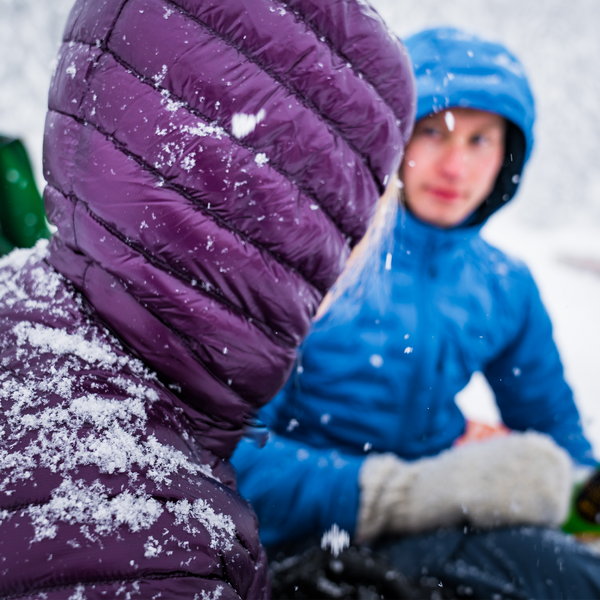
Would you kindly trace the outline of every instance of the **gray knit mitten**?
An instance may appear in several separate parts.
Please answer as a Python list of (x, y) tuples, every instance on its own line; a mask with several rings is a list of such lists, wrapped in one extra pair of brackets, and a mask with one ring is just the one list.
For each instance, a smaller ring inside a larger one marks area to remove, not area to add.
[(521, 433), (513, 432), (509, 436), (452, 448), (434, 457), (409, 462), (401, 460), (394, 454), (372, 454), (364, 462), (359, 475), (361, 495), (356, 537), (359, 542), (369, 541), (384, 533), (414, 533), (441, 527), (467, 523), (484, 528), (522, 524), (556, 526), (563, 522), (568, 510), (572, 480), (572, 462), (567, 452), (556, 444), (549, 436), (534, 432)]

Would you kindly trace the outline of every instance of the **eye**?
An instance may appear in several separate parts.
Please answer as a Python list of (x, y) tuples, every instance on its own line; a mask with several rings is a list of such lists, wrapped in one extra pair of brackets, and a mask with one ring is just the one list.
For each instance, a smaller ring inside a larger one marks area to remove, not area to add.
[(471, 137), (471, 143), (475, 146), (485, 146), (490, 144), (491, 143), (491, 139), (489, 135), (485, 134), (476, 134)]
[(421, 127), (418, 134), (424, 137), (432, 138), (436, 138), (441, 137), (443, 133), (440, 128), (433, 125), (426, 125)]

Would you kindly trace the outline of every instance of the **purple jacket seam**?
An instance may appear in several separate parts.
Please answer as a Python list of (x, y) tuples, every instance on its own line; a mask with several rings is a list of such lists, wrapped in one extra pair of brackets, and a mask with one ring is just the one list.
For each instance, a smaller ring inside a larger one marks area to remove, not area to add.
[(109, 28), (107, 29), (107, 33), (104, 41), (101, 46), (104, 51), (108, 51), (108, 46), (115, 27), (120, 18), (123, 11), (125, 7), (129, 0), (124, 0), (118, 12)]
[[(149, 263), (162, 271), (174, 273), (178, 279), (191, 284), (193, 277), (189, 276), (146, 251), (143, 246), (135, 243), (92, 211), (88, 203), (81, 200), (73, 193), (67, 193), (51, 184), (47, 184), (75, 204), (80, 203), (84, 206), (90, 217), (125, 245), (138, 253)], [(199, 293), (217, 301), (223, 306), (248, 319), (252, 319), (252, 324), (257, 323), (256, 327), (278, 345), (283, 348), (295, 348), (294, 342), (285, 338), (285, 332), (280, 336), (276, 335), (274, 329), (268, 324), (229, 301), (221, 290), (211, 284), (212, 289), (219, 290), (219, 294), (212, 293), (201, 286), (197, 288)]]
[[(131, 65), (125, 61), (111, 50), (107, 48), (105, 53), (110, 55), (116, 62), (133, 75), (142, 83), (147, 85), (157, 90), (167, 90), (173, 99), (184, 104), (183, 108), (196, 117), (201, 119), (207, 124), (215, 123), (196, 108), (189, 106), (189, 103), (166, 88), (158, 85), (139, 72)], [(300, 192), (308, 197), (321, 207), (322, 211), (336, 228), (344, 239), (348, 239), (348, 235), (330, 213), (327, 208), (323, 206), (320, 200), (313, 190), (299, 183), (289, 175), (281, 165), (269, 161), (269, 167), (275, 171)], [(235, 137), (227, 128), (220, 124), (218, 125), (228, 132), (229, 137), (233, 143), (247, 151), (256, 157), (258, 154), (252, 146)], [(72, 117), (81, 122), (92, 125), (99, 131), (105, 135), (109, 136), (100, 130), (100, 128), (90, 121), (78, 118), (73, 115), (55, 109), (51, 109), (57, 112)], [(70, 39), (63, 43), (72, 42), (84, 45), (91, 48), (96, 47), (89, 42), (77, 39)], [(368, 165), (367, 166), (375, 182), (378, 181)], [(144, 165), (148, 166), (149, 170), (153, 171), (144, 161)], [(163, 179), (162, 175), (158, 175), (159, 178)], [(132, 153), (131, 157), (136, 157)], [(364, 162), (359, 154), (359, 158)], [(212, 217), (216, 219), (219, 217)]]
[[(154, 311), (150, 308), (141, 304), (138, 298), (134, 295), (130, 293), (130, 297), (134, 299), (141, 307), (155, 318), (172, 333), (176, 336), (178, 340), (182, 343), (197, 362), (215, 381), (228, 389), (238, 397), (246, 406), (250, 406), (250, 403), (240, 395), (232, 388), (224, 383), (216, 374), (211, 371), (190, 344), (190, 337), (185, 334), (163, 319)], [(125, 285), (120, 278), (104, 268), (91, 258), (87, 257), (89, 261), (97, 265), (106, 272), (119, 279), (123, 285)], [(93, 213), (89, 215), (93, 217)]]
[(161, 581), (169, 579), (177, 579), (187, 577), (202, 580), (223, 582), (235, 589), (225, 577), (204, 577), (190, 572), (181, 571), (166, 573), (162, 572), (145, 574), (142, 576), (129, 577), (125, 576), (112, 578), (99, 579), (91, 581), (83, 580), (74, 581), (69, 584), (35, 588), (32, 587), (28, 588), (25, 594), (16, 592), (13, 594), (2, 596), (0, 600), (15, 600), (36, 594), (73, 588), (80, 585), (91, 586), (95, 585), (148, 580), (156, 580)]
[(273, 0), (284, 6), (291, 12), (309, 29), (313, 32), (318, 40), (326, 44), (332, 53), (349, 65), (356, 77), (365, 81), (376, 91), (377, 95), (392, 113), (397, 120), (401, 118), (384, 96), (380, 93), (378, 88), (369, 78), (365, 73), (355, 68), (353, 62), (337, 48), (336, 48), (327, 35), (317, 30), (313, 24), (307, 20), (305, 16), (298, 11), (290, 8), (288, 4), (283, 0)]
[[(250, 403), (246, 400), (233, 389), (225, 384), (205, 363), (196, 352), (191, 345), (191, 341), (190, 337), (163, 319), (152, 309), (140, 303), (139, 299), (134, 295), (130, 293), (130, 297), (134, 299), (143, 309), (149, 313), (172, 333), (173, 333), (196, 361), (200, 367), (201, 367), (219, 384), (228, 389), (239, 398), (246, 407), (250, 407)], [(106, 272), (111, 274), (114, 278), (116, 276), (106, 269)], [(95, 261), (91, 261), (97, 264)], [(121, 281), (124, 286), (125, 284)]]
[(305, 107), (307, 108), (327, 125), (332, 128), (354, 153), (367, 167), (374, 180), (378, 180), (370, 165), (364, 153), (360, 151), (352, 142), (343, 135), (336, 123), (321, 112), (311, 100), (290, 84), (274, 73), (270, 69), (241, 47), (236, 45), (225, 37), (222, 33), (218, 32), (182, 7), (174, 0), (163, 0), (167, 3), (177, 7), (180, 12), (190, 19), (203, 27), (211, 34), (217, 37), (244, 56), (244, 57), (257, 66), (266, 74), (300, 100)]
[[(157, 90), (164, 90), (168, 91), (172, 98), (185, 104), (184, 108), (195, 116), (201, 118), (207, 125), (213, 122), (198, 110), (190, 106), (188, 102), (164, 87), (158, 86), (136, 70), (119, 56), (108, 50), (112, 57), (124, 68), (134, 74), (143, 83)], [(293, 179), (289, 175), (281, 165), (278, 165), (270, 161), (269, 166), (287, 181), (301, 192), (309, 197), (320, 206), (322, 211), (330, 220), (338, 230), (342, 236), (347, 237), (341, 226), (323, 205), (313, 190), (299, 184)], [(218, 125), (227, 131), (233, 144), (237, 145), (249, 152), (256, 157), (257, 153), (252, 146), (237, 138), (222, 125)]]
[[(285, 258), (278, 253), (272, 251), (261, 242), (251, 237), (247, 234), (234, 227), (217, 214), (206, 207), (188, 193), (185, 187), (168, 181), (162, 177), (159, 172), (146, 162), (138, 155), (132, 152), (121, 143), (94, 123), (82, 118), (52, 107), (51, 111), (73, 119), (81, 125), (92, 127), (112, 143), (126, 156), (134, 160), (142, 169), (156, 178), (163, 181), (163, 188), (172, 190), (183, 197), (194, 206), (207, 215), (221, 227), (233, 233), (260, 250), (264, 252), (275, 261), (291, 271), (298, 274), (307, 284), (324, 295), (326, 291), (311, 280)], [(338, 227), (341, 234), (346, 238), (346, 234)], [(79, 198), (74, 198), (79, 202)]]

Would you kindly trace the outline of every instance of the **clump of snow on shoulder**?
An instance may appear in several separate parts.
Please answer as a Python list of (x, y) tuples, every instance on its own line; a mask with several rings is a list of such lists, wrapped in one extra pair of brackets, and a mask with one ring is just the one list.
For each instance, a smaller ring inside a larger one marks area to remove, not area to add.
[[(31, 249), (16, 249), (0, 259), (0, 303), (10, 309), (18, 303), (22, 304), (27, 311), (43, 311), (54, 317), (66, 317), (68, 314), (63, 307), (64, 301), (73, 301), (64, 290), (64, 278), (55, 271), (46, 270), (35, 265), (46, 257), (48, 250), (48, 240), (41, 240)], [(20, 277), (21, 270), (27, 266), (31, 267), (29, 273), (34, 282), (31, 289), (25, 290)], [(47, 298), (53, 298), (52, 303)]]
[(96, 340), (88, 341), (79, 333), (70, 333), (66, 331), (27, 322), (20, 322), (12, 329), (16, 333), (18, 346), (23, 346), (27, 343), (43, 352), (49, 352), (58, 356), (66, 354), (71, 354), (77, 356), (86, 362), (92, 364), (97, 362), (104, 366), (127, 363), (129, 359), (125, 356), (118, 357), (111, 349), (110, 345)]
[(21, 249), (17, 248), (8, 254), (0, 258), (0, 270), (7, 268), (17, 271), (24, 267), (28, 260), (29, 260), (33, 257), (38, 258), (44, 258), (47, 254), (48, 240), (43, 239), (37, 242), (33, 248)]
[(143, 555), (147, 558), (153, 558), (157, 557), (161, 554), (162, 550), (162, 546), (160, 545), (159, 541), (152, 536), (150, 536), (144, 545), (145, 554)]
[[(157, 376), (148, 370), (141, 361), (125, 353), (120, 344), (108, 331), (95, 324), (84, 312), (81, 298), (57, 272), (43, 262), (46, 245), (40, 243), (33, 250), (15, 252), (2, 261), (0, 272), (0, 311), (13, 310), (21, 316), (42, 319), (42, 323), (24, 319), (3, 333), (2, 343), (5, 348), (0, 373), (0, 491), (9, 497), (19, 482), (31, 480), (36, 470), (46, 468), (63, 476), (62, 483), (52, 493), (50, 503), (18, 510), (31, 517), (35, 532), (34, 542), (54, 536), (61, 522), (81, 524), (83, 532), (105, 535), (123, 524), (135, 531), (154, 521), (162, 511), (161, 504), (151, 498), (139, 483), (140, 475), (158, 486), (170, 485), (176, 475), (198, 485), (197, 475), (213, 477), (211, 467), (195, 460), (191, 450), (187, 453), (159, 440), (156, 434), (148, 431), (148, 409), (159, 401)], [(115, 496), (97, 482), (90, 486), (81, 481), (74, 481), (74, 475), (83, 466), (96, 466), (101, 473), (123, 473), (128, 477), (128, 487)], [(229, 524), (207, 506), (195, 505), (194, 511), (215, 531), (219, 523)], [(11, 518), (11, 512), (0, 512), (0, 521)], [(183, 440), (190, 438), (181, 423)], [(24, 365), (15, 376), (14, 365)], [(174, 424), (177, 420), (176, 414), (171, 414)]]
[[(195, 500), (192, 505), (188, 500), (184, 499), (177, 502), (168, 502), (166, 506), (167, 510), (175, 515), (176, 525), (183, 525), (184, 530), (188, 533), (194, 536), (207, 530), (211, 539), (210, 546), (211, 548), (231, 551), (235, 537), (235, 526), (230, 516), (225, 514), (215, 512), (213, 508), (204, 500), (200, 499)], [(193, 523), (198, 522), (204, 527), (200, 531)]]
[(248, 135), (254, 131), (257, 125), (265, 119), (266, 115), (266, 111), (262, 109), (255, 115), (251, 114), (239, 113), (234, 114), (232, 121), (232, 133), (236, 138), (240, 139)]
[(167, 73), (168, 69), (167, 65), (163, 65), (162, 68), (161, 72), (153, 76), (152, 78), (155, 82), (155, 86), (158, 87), (161, 85), (165, 78)]
[[(155, 401), (156, 391), (137, 389), (138, 398), (106, 398), (99, 394), (88, 394), (70, 399), (78, 385), (76, 380), (69, 380), (68, 369), (58, 369), (46, 384), (37, 388), (30, 379), (21, 384), (9, 377), (0, 382), (0, 400), (13, 399), (13, 405), (6, 411), (7, 423), (10, 427), (10, 434), (3, 436), (6, 444), (0, 444), (0, 470), (7, 473), (4, 479), (0, 478), (0, 491), (4, 491), (17, 481), (29, 479), (36, 468), (41, 467), (66, 474), (82, 465), (94, 465), (103, 473), (127, 473), (133, 482), (138, 476), (136, 469), (144, 470), (146, 476), (159, 486), (172, 484), (172, 476), (178, 473), (214, 477), (210, 466), (194, 462), (181, 451), (162, 443), (153, 435), (144, 435), (147, 420), (145, 403)], [(44, 406), (42, 394), (50, 387), (66, 399), (54, 406)], [(37, 433), (23, 449), (10, 451), (7, 444), (23, 439), (33, 432)]]
[(221, 585), (219, 585), (212, 591), (201, 590), (200, 594), (195, 594), (194, 600), (218, 600), (221, 598), (224, 587)]
[(269, 160), (265, 153), (257, 153), (255, 157), (255, 161), (258, 166), (262, 167), (269, 162)]
[(31, 506), (24, 511), (31, 517), (34, 533), (33, 542), (38, 542), (46, 538), (54, 538), (58, 530), (58, 523), (77, 524), (82, 525), (81, 530), (88, 539), (94, 539), (91, 535), (91, 531), (98, 535), (103, 536), (115, 532), (120, 526), (124, 525), (134, 532), (148, 528), (154, 524), (163, 512), (162, 504), (141, 490), (135, 494), (127, 491), (111, 496), (108, 489), (97, 480), (90, 485), (81, 480), (73, 481), (69, 478), (65, 478), (59, 487), (53, 491), (50, 502), (40, 506)]
[(324, 550), (330, 547), (332, 555), (337, 556), (345, 549), (349, 547), (350, 543), (350, 537), (347, 531), (340, 529), (337, 524), (334, 524), (329, 530), (324, 533), (321, 539), (321, 548)]
[(69, 596), (67, 600), (86, 600), (85, 591), (85, 586), (82, 584), (78, 584), (76, 587), (74, 593)]
[(111, 382), (125, 390), (129, 394), (138, 398), (143, 399), (145, 398), (152, 402), (157, 401), (159, 398), (157, 393), (154, 389), (146, 387), (141, 383), (137, 383), (122, 376), (118, 376), (108, 380)]

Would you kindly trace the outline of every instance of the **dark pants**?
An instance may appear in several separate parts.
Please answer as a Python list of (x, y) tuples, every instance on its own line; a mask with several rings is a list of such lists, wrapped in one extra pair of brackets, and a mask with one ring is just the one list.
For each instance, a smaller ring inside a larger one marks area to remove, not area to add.
[[(514, 527), (487, 531), (460, 529), (450, 529), (409, 536), (396, 536), (381, 540), (369, 547), (371, 551), (393, 566), (413, 583), (416, 594), (409, 597), (435, 598), (512, 599), (571, 599), (575, 600), (600, 599), (600, 557), (572, 538), (558, 531), (535, 527)], [(312, 575), (303, 571), (316, 569), (308, 559), (311, 549), (319, 546), (319, 540), (312, 537), (268, 550), (270, 560), (280, 561), (294, 555), (301, 559), (293, 569), (299, 569), (299, 578)], [(313, 596), (299, 595), (304, 598)]]
[(372, 550), (386, 558), (406, 576), (416, 580), (424, 576), (434, 577), (444, 585), (453, 589), (461, 597), (485, 598), (586, 599), (600, 599), (600, 558), (578, 542), (558, 531), (533, 527), (519, 527), (480, 532), (453, 529), (418, 535), (385, 539), (373, 545)]

